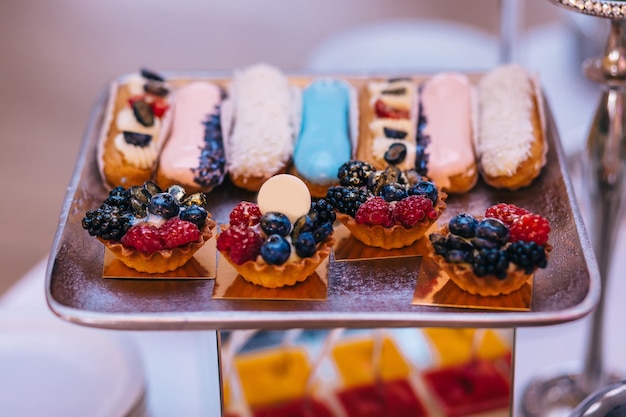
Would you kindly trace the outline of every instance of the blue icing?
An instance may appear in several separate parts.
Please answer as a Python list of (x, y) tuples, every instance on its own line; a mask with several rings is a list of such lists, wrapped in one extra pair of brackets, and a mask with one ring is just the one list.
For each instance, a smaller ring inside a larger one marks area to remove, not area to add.
[(346, 83), (336, 80), (317, 80), (310, 84), (303, 92), (303, 105), (301, 131), (294, 150), (294, 164), (299, 174), (307, 180), (313, 183), (325, 183), (336, 179), (339, 167), (351, 158), (350, 124), (349, 120), (350, 94), (349, 87)]

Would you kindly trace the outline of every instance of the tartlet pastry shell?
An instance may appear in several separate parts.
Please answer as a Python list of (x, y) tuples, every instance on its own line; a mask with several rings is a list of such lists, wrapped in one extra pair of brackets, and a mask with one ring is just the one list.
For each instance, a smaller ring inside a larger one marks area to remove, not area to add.
[(240, 265), (232, 261), (227, 252), (221, 252), (222, 255), (245, 280), (253, 284), (268, 288), (279, 288), (285, 286), (292, 286), (299, 282), (305, 281), (329, 255), (335, 241), (334, 237), (330, 236), (320, 244), (317, 251), (312, 257), (304, 258), (297, 262), (290, 262), (280, 265), (274, 265), (253, 261), (247, 261)]
[(151, 253), (143, 253), (131, 248), (124, 246), (120, 241), (109, 241), (98, 238), (118, 259), (128, 267), (138, 271), (151, 274), (158, 273), (163, 273), (173, 271), (187, 263), (193, 256), (213, 235), (212, 231), (216, 223), (208, 217), (205, 226), (200, 230), (201, 236), (198, 240), (176, 248), (169, 249), (165, 249)]
[(366, 225), (357, 223), (355, 218), (344, 213), (337, 212), (336, 216), (339, 221), (347, 227), (355, 238), (366, 245), (386, 249), (393, 249), (400, 248), (411, 245), (424, 236), (441, 215), (447, 206), (445, 202), (447, 195), (445, 192), (439, 191), (439, 197), (437, 203), (434, 208), (437, 213), (437, 218), (431, 219), (426, 217), (420, 222), (411, 228), (407, 228), (401, 225), (395, 225), (391, 227), (384, 227), (380, 225)]

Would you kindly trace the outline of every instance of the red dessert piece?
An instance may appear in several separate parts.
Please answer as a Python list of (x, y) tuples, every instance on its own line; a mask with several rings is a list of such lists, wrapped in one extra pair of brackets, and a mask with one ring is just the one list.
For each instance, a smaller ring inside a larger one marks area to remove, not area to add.
[(345, 410), (348, 417), (416, 417), (425, 416), (426, 412), (423, 405), (417, 397), (408, 381), (404, 379), (393, 380), (372, 385), (361, 386), (341, 391), (337, 394), (340, 402)]
[(437, 396), (447, 416), (454, 417), (504, 408), (509, 406), (511, 394), (510, 380), (504, 377), (498, 369), (489, 361), (478, 360), (466, 364), (447, 367), (425, 372), (424, 377), (427, 383)]
[(325, 404), (320, 401), (319, 400), (307, 397), (290, 401), (286, 403), (259, 408), (253, 411), (253, 416), (256, 417), (334, 417), (334, 415)]

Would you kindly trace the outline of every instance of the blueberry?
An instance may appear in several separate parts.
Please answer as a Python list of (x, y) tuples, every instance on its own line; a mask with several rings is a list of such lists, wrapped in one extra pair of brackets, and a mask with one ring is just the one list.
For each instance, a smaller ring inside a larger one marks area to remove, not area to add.
[(478, 220), (471, 215), (466, 213), (462, 213), (453, 217), (450, 221), (448, 225), (450, 233), (467, 238), (471, 238), (475, 236), (476, 228), (478, 224)]
[(493, 218), (486, 218), (481, 220), (476, 227), (476, 237), (483, 238), (489, 241), (496, 243), (500, 246), (504, 245), (508, 241), (509, 235), (509, 230), (503, 222), (497, 219)]
[(436, 253), (440, 255), (444, 255), (448, 250), (447, 243), (447, 237), (436, 233), (433, 233), (429, 235), (429, 239), (431, 242)]
[(282, 236), (286, 236), (290, 233), (291, 229), (291, 223), (289, 219), (285, 214), (278, 212), (266, 212), (261, 218), (260, 224), (262, 229), (268, 236), (276, 234)]
[(384, 154), (384, 160), (388, 163), (394, 165), (398, 164), (405, 160), (407, 153), (407, 149), (405, 144), (399, 143), (393, 143)]
[(385, 137), (392, 139), (403, 139), (407, 136), (407, 132), (405, 131), (389, 128), (387, 127), (383, 127), (383, 130)]
[(382, 197), (388, 202), (395, 201), (399, 201), (407, 197), (407, 192), (406, 188), (402, 185), (398, 183), (391, 183), (383, 186), (382, 191)]
[(280, 265), (286, 262), (290, 256), (291, 250), (289, 243), (284, 237), (276, 234), (271, 234), (261, 246), (260, 253), (264, 261), (269, 264), (276, 265)]
[(332, 224), (327, 222), (328, 223), (324, 223), (313, 232), (313, 235), (316, 243), (319, 243), (323, 241), (329, 236), (333, 233), (333, 228)]
[(428, 181), (421, 181), (411, 187), (408, 192), (409, 195), (422, 195), (430, 199), (433, 203), (434, 206), (438, 199), (438, 191), (436, 186), (432, 182)]
[(194, 205), (184, 209), (180, 213), (180, 219), (193, 223), (201, 229), (205, 225), (208, 215), (207, 211), (203, 208), (196, 205)]
[(309, 215), (305, 215), (298, 218), (294, 224), (291, 233), (292, 240), (295, 241), (301, 233), (308, 232), (312, 232), (315, 228), (315, 220)]
[(179, 204), (175, 197), (168, 193), (159, 193), (151, 197), (148, 209), (150, 213), (161, 216), (167, 219), (174, 217), (178, 214), (180, 209)]
[(152, 135), (128, 131), (123, 131), (123, 137), (125, 142), (131, 145), (137, 146), (143, 148), (149, 145), (152, 139)]
[(312, 232), (303, 232), (299, 234), (294, 243), (296, 254), (302, 258), (311, 257), (316, 251), (316, 243)]

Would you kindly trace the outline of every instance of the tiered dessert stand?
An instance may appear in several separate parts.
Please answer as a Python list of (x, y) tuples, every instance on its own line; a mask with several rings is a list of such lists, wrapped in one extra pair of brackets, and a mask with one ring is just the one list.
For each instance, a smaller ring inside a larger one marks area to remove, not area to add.
[[(481, 183), (468, 194), (449, 198), (447, 211), (452, 214), (478, 207), (483, 210), (494, 202), (505, 201), (545, 214), (552, 223), (551, 240), (553, 246), (548, 267), (536, 274), (529, 309), (503, 311), (445, 307), (437, 305), (416, 305), (412, 303), (416, 285), (416, 263), (391, 262), (375, 265), (356, 262), (334, 263), (329, 271), (327, 300), (323, 301), (213, 299), (214, 280), (123, 280), (102, 278), (104, 247), (81, 228), (81, 220), (86, 210), (97, 207), (106, 196), (96, 162), (96, 150), (106, 111), (107, 91), (100, 96), (94, 108), (66, 197), (46, 274), (46, 297), (51, 310), (61, 318), (74, 323), (95, 327), (126, 330), (210, 330), (214, 349), (210, 353), (211, 367), (219, 373), (219, 330), (250, 329), (418, 327), (471, 327), (508, 328), (552, 325), (576, 320), (590, 313), (600, 298), (600, 276), (575, 198), (566, 167), (566, 161), (549, 107), (546, 102), (546, 135), (549, 146), (548, 161), (540, 177), (529, 187), (515, 192), (496, 190)], [(210, 211), (218, 222), (226, 222), (229, 211), (238, 201), (255, 199), (253, 195), (226, 184), (212, 192)], [(598, 135), (601, 146), (594, 141), (592, 148), (604, 152), (621, 132), (621, 118), (611, 125), (597, 123), (611, 134)], [(168, 78), (183, 82), (194, 79), (225, 80), (230, 75), (220, 74), (167, 74)], [(221, 387), (217, 380), (208, 394), (215, 405), (215, 417), (221, 414)], [(622, 103), (622, 90), (610, 88), (606, 100)], [(594, 160), (603, 167), (602, 153)], [(363, 82), (363, 74), (351, 79)], [(594, 182), (601, 188), (605, 182)], [(607, 202), (601, 207), (612, 207)]]
[(585, 151), (578, 162), (581, 166), (583, 193), (580, 198), (588, 200), (590, 232), (598, 262), (602, 284), (600, 300), (592, 315), (592, 320), (585, 359), (578, 371), (567, 371), (537, 379), (527, 387), (521, 404), (523, 414), (529, 417), (548, 415), (555, 410), (572, 409), (586, 397), (619, 377), (606, 370), (603, 364), (603, 333), (605, 292), (621, 217), (624, 195), (624, 177), (626, 154), (626, 1), (574, 0), (550, 0), (555, 3), (565, 7), (574, 12), (610, 19), (610, 32), (603, 56), (586, 61), (583, 66), (586, 77), (604, 87), (588, 137)]

